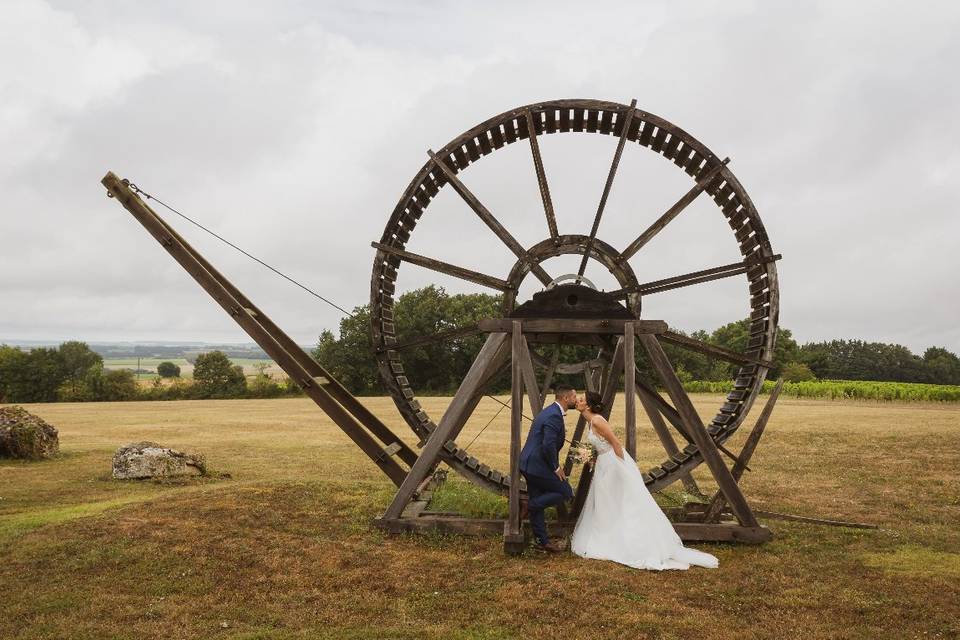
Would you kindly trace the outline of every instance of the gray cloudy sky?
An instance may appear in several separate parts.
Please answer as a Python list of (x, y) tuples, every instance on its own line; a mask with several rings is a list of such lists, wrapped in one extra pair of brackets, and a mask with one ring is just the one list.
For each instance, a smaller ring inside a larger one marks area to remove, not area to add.
[[(630, 102), (684, 127), (732, 165), (760, 212), (781, 261), (782, 324), (801, 341), (847, 337), (903, 343), (916, 351), (938, 344), (959, 352), (960, 174), (960, 6), (955, 2), (714, 2), (537, 3), (455, 2), (56, 2), (0, 0), (0, 339), (170, 340), (243, 341), (249, 340), (116, 202), (107, 199), (98, 181), (108, 169), (125, 176), (347, 308), (367, 302), (373, 239), (377, 239), (402, 190), (432, 149), (489, 116), (529, 102), (576, 96)], [(543, 138), (542, 149), (562, 232), (587, 234), (616, 142), (613, 137), (568, 134)], [(628, 147), (598, 235), (621, 249), (691, 185), (683, 173), (645, 149)], [(308, 343), (340, 320), (337, 312), (173, 218), (169, 220), (297, 340)], [(642, 282), (738, 260), (734, 239), (716, 208), (700, 200), (632, 260)], [(514, 145), (468, 168), (463, 179), (526, 245), (542, 239), (546, 232), (527, 145)], [(502, 277), (513, 261), (453, 193), (441, 193), (413, 236), (410, 249)], [(747, 313), (746, 286), (737, 278), (650, 297), (643, 313), (684, 329), (711, 328)], [(398, 284), (405, 290), (435, 280), (429, 273), (407, 265)], [(438, 278), (450, 291), (475, 291), (471, 285)], [(560, 260), (548, 269), (561, 274), (571, 262)], [(609, 286), (595, 267), (586, 274)]]

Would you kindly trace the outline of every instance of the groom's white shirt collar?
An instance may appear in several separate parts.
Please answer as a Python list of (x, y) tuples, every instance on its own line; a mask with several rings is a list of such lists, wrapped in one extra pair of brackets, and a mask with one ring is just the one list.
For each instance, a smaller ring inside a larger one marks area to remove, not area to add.
[(566, 411), (562, 405), (557, 401), (555, 401), (554, 404), (556, 404), (560, 409), (563, 416), (567, 415), (566, 414)]

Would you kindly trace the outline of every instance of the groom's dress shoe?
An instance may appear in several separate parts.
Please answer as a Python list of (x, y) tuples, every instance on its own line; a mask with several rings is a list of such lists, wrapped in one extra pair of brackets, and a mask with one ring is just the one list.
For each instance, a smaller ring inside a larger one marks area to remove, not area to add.
[(542, 544), (538, 543), (535, 545), (537, 549), (545, 552), (552, 553), (560, 553), (566, 550), (563, 545), (555, 541), (551, 541), (546, 544)]

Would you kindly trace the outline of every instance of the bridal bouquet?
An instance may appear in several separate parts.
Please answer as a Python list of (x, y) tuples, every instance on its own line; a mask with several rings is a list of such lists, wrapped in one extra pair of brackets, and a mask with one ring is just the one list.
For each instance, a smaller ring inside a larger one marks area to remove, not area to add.
[(598, 453), (596, 447), (589, 442), (585, 443), (574, 442), (572, 443), (568, 454), (576, 464), (585, 464), (592, 468)]

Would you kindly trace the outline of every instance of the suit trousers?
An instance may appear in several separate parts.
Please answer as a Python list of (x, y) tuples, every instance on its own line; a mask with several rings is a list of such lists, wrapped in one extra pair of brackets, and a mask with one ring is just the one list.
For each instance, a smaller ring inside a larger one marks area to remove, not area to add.
[(548, 477), (527, 474), (522, 472), (527, 484), (529, 504), (528, 502), (529, 519), (534, 536), (539, 544), (546, 544), (549, 540), (546, 527), (544, 511), (547, 507), (557, 505), (573, 498), (573, 490), (569, 482), (560, 480), (555, 474)]

